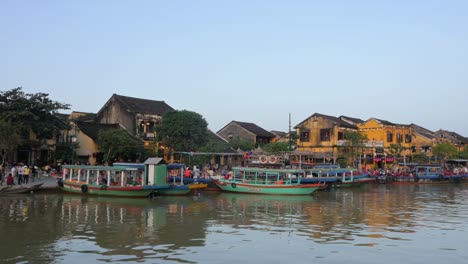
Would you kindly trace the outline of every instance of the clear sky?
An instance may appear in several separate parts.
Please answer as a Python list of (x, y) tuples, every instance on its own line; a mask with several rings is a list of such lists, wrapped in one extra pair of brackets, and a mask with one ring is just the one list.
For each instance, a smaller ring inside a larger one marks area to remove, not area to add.
[(374, 117), (402, 124), (414, 123), (434, 131), (442, 128), (468, 136), (468, 0), (341, 0), (305, 1), (205, 0), (92, 1), (0, 0), (0, 91), (21, 86), (28, 93), (47, 92), (52, 100), (72, 104), (70, 111), (97, 112), (113, 94), (164, 101), (174, 108), (194, 111), (204, 116), (212, 130), (216, 132), (232, 120), (255, 123), (268, 130), (288, 131), (288, 117), (291, 112), (293, 127), (314, 113), (338, 116), (343, 115), (365, 119)]

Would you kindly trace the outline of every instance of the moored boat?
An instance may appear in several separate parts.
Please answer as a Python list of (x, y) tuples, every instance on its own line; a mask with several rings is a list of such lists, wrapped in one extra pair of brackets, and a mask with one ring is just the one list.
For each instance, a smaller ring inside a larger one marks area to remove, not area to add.
[(172, 176), (173, 177), (168, 177), (170, 184), (169, 188), (159, 190), (159, 195), (186, 195), (190, 193), (199, 189), (204, 189), (209, 185), (206, 183), (200, 183), (196, 182), (188, 183), (184, 183), (183, 171), (184, 165), (182, 164), (171, 164), (170, 166), (172, 173), (169, 174), (175, 175), (179, 174), (179, 181), (176, 180), (176, 177)]
[(1, 190), (0, 188), (0, 193), (3, 194), (15, 194), (28, 193), (36, 191), (44, 184), (42, 183), (37, 183), (39, 184), (22, 185), (18, 185), (2, 186)]
[(320, 183), (303, 184), (301, 181), (305, 172), (301, 170), (285, 169), (251, 168), (253, 167), (233, 167), (233, 175), (227, 179), (225, 178), (213, 179), (213, 182), (224, 191), (242, 193), (267, 194), (290, 195), (309, 195), (324, 185)]
[(368, 175), (360, 172), (358, 170), (349, 168), (330, 167), (326, 167), (320, 168), (321, 167), (316, 167), (312, 169), (305, 169), (305, 178), (301, 180), (304, 183), (325, 183), (331, 187), (358, 187), (362, 185), (368, 183), (376, 181)]
[(463, 180), (468, 179), (468, 174), (464, 173), (455, 172), (443, 169), (443, 166), (434, 164), (419, 165), (417, 164), (412, 166), (410, 172), (402, 173), (394, 173), (378, 178), (379, 183), (390, 183), (394, 184), (411, 183), (417, 184), (434, 183), (459, 183)]
[(188, 186), (181, 186), (167, 182), (168, 176), (168, 164), (162, 164), (162, 158), (150, 158), (142, 164), (122, 164), (115, 166), (99, 166), (77, 165), (62, 165), (62, 177), (58, 180), (58, 184), (62, 190), (68, 192), (95, 195), (130, 197), (145, 197), (157, 195), (181, 195), (189, 193), (193, 188), (204, 188), (200, 185)]

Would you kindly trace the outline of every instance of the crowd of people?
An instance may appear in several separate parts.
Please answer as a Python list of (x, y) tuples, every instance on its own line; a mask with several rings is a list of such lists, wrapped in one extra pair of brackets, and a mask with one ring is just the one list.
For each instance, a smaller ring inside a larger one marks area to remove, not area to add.
[(193, 166), (193, 168), (189, 167), (190, 166), (185, 167), (183, 174), (185, 178), (192, 178), (197, 179), (201, 178), (206, 179), (212, 178), (213, 176), (220, 175), (223, 177), (230, 177), (228, 176), (233, 174), (232, 173), (227, 166), (222, 166), (224, 167), (220, 169), (219, 163), (214, 165), (209, 164), (201, 167), (203, 168), (201, 169), (200, 170), (200, 166)]
[(39, 169), (38, 167), (30, 165), (23, 163), (5, 163), (0, 165), (0, 185), (16, 185), (27, 184), (34, 181), (37, 177)]

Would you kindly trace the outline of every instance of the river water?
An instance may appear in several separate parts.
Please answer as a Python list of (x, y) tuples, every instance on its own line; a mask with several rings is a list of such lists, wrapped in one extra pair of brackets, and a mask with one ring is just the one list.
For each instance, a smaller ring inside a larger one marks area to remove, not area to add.
[(468, 184), (456, 185), (370, 185), (363, 188), (321, 191), (309, 196), (273, 196), (220, 193), (202, 193), (198, 196), (176, 197), (156, 197), (152, 200), (93, 197), (55, 193), (42, 193), (0, 196), (0, 262), (15, 263), (251, 263), (468, 263)]

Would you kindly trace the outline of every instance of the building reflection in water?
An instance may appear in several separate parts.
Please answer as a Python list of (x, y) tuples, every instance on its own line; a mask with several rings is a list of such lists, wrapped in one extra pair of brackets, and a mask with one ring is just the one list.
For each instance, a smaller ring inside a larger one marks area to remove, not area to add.
[(290, 242), (310, 243), (308, 247), (326, 244), (347, 244), (367, 247), (398, 244), (398, 241), (415, 241), (414, 233), (430, 227), (434, 230), (444, 227), (446, 223), (464, 230), (463, 223), (468, 222), (468, 191), (461, 187), (416, 185), (408, 186), (381, 186), (374, 185), (361, 189), (341, 189), (315, 193), (311, 196), (279, 196), (231, 194), (227, 193), (205, 194), (200, 197), (158, 197), (152, 200), (96, 197), (84, 197), (77, 195), (47, 194), (0, 196), (0, 235), (5, 243), (0, 243), (0, 255), (11, 262), (23, 262), (42, 263), (76, 261), (76, 255), (84, 262), (93, 260), (138, 262), (144, 260), (184, 262), (196, 260), (197, 253), (218, 247), (227, 241), (235, 242), (252, 240), (252, 234), (265, 243), (273, 243), (271, 237), (286, 235)]

